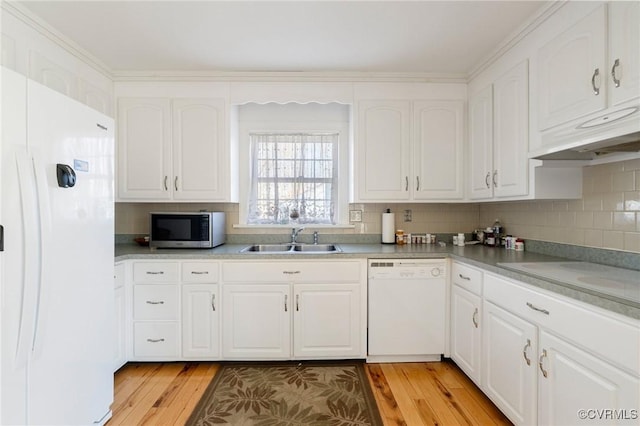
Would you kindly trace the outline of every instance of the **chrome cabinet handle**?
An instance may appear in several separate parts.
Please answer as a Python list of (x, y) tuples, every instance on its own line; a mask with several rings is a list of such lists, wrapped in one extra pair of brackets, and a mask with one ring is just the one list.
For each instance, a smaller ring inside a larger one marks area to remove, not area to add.
[(478, 308), (475, 308), (472, 318), (472, 322), (473, 322), (475, 328), (478, 328), (479, 325), (477, 319), (478, 312), (479, 314)]
[(146, 302), (147, 304), (156, 305), (160, 305), (164, 304), (164, 301), (153, 301), (147, 300)]
[(302, 272), (299, 270), (296, 270), (292, 271), (283, 271), (283, 274), (288, 275), (294, 275), (299, 274)]
[(212, 294), (211, 301), (211, 305), (213, 313), (214, 312), (216, 311), (215, 304), (215, 294)]
[(409, 184), (408, 180), (408, 176), (405, 176), (405, 191), (408, 191), (408, 186)]
[(420, 187), (420, 180), (419, 176), (416, 176), (416, 183), (417, 181), (416, 187), (416, 191), (419, 191)]
[(529, 302), (527, 302), (526, 305), (531, 309), (542, 313), (546, 315), (549, 315), (550, 313), (548, 310), (541, 308), (536, 307), (536, 306)]
[(542, 353), (539, 359), (539, 367), (543, 375), (543, 377), (547, 378), (548, 374), (548, 372), (544, 369), (543, 365), (543, 361), (547, 356), (547, 352), (545, 348), (544, 350), (543, 348)]
[(490, 188), (489, 180), (491, 173), (492, 172), (487, 172), (487, 174), (485, 178), (485, 183), (487, 188)]
[(528, 358), (527, 353), (528, 348), (532, 347), (531, 346), (531, 342), (530, 339), (527, 339), (527, 342), (523, 349), (523, 356), (528, 366), (531, 364), (531, 360)]
[(465, 276), (461, 274), (458, 274), (461, 279), (465, 280), (470, 281), (470, 277)]
[(288, 312), (288, 307), (287, 303), (288, 299), (288, 295), (285, 295), (284, 298), (284, 311), (287, 312)]
[(296, 311), (299, 311), (299, 296), (297, 293), (296, 298)]
[(620, 78), (619, 80), (616, 76), (616, 68), (620, 66), (620, 62), (619, 59), (615, 59), (614, 63), (611, 70), (611, 74), (615, 87), (620, 87)]
[(157, 339), (153, 339), (147, 338), (147, 342), (154, 343), (163, 342), (166, 340), (163, 338)]
[(164, 273), (164, 271), (146, 271), (146, 274), (151, 275), (163, 275)]
[(206, 275), (210, 273), (207, 271), (191, 271), (191, 274), (198, 275)]
[(600, 92), (600, 88), (596, 86), (595, 80), (599, 75), (599, 68), (596, 68), (592, 76), (591, 82), (594, 94), (594, 95), (598, 96)]
[(174, 179), (174, 185), (175, 191), (178, 191), (178, 179), (177, 175)]
[(498, 171), (496, 170), (493, 172), (492, 181), (494, 188), (498, 187), (497, 186), (497, 177)]
[(168, 176), (165, 175), (164, 180), (164, 188), (166, 192), (168, 189)]

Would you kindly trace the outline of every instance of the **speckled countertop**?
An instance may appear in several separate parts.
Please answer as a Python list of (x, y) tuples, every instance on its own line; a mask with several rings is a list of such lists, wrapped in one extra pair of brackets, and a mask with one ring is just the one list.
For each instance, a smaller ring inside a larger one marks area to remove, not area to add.
[(483, 269), (510, 278), (606, 309), (640, 320), (640, 303), (601, 293), (591, 289), (582, 288), (551, 280), (537, 278), (531, 275), (513, 271), (500, 267), (498, 263), (515, 262), (559, 262), (569, 260), (566, 258), (530, 252), (518, 252), (496, 248), (490, 248), (478, 245), (459, 247), (448, 244), (444, 247), (437, 245), (406, 245), (402, 246), (378, 244), (338, 244), (342, 251), (341, 253), (320, 254), (302, 253), (239, 253), (248, 244), (226, 244), (213, 249), (196, 250), (182, 249), (162, 249), (156, 250), (129, 244), (116, 244), (115, 249), (115, 261), (135, 259), (218, 259), (295, 259), (368, 258), (431, 258), (448, 257)]

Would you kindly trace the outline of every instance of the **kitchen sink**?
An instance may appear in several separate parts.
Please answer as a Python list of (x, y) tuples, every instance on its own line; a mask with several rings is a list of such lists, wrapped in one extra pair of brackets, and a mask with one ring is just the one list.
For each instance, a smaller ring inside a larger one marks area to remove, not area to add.
[(290, 244), (257, 244), (248, 246), (240, 250), (241, 253), (307, 253), (311, 254), (334, 253), (338, 253), (343, 251), (335, 244)]

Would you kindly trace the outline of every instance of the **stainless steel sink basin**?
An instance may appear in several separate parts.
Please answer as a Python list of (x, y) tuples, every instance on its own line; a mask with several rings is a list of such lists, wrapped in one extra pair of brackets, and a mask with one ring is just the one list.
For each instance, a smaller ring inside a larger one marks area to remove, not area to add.
[(293, 251), (298, 252), (312, 252), (316, 253), (321, 252), (334, 252), (341, 251), (336, 245), (332, 244), (306, 244), (302, 245), (293, 245)]
[(292, 246), (291, 244), (257, 244), (255, 245), (251, 245), (242, 249), (241, 252), (286, 252), (291, 250)]
[(311, 254), (334, 253), (338, 253), (343, 251), (336, 245), (334, 244), (256, 244), (245, 247), (239, 251), (242, 253), (307, 253)]

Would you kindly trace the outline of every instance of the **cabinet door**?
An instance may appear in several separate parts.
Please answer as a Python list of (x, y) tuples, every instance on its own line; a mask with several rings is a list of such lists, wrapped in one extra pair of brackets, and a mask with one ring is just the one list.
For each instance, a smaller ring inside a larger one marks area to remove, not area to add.
[(462, 370), (478, 385), (480, 385), (481, 379), (481, 341), (480, 322), (481, 318), (480, 311), (481, 301), (479, 297), (463, 289), (456, 285), (452, 286), (451, 301), (451, 357)]
[(182, 352), (183, 358), (192, 359), (210, 360), (219, 358), (219, 309), (218, 286), (214, 284), (183, 284), (182, 289)]
[(609, 59), (608, 90), (610, 106), (616, 106), (626, 101), (640, 97), (640, 3), (636, 1), (628, 2), (612, 2), (608, 3), (609, 11)]
[(236, 284), (223, 286), (223, 358), (228, 359), (241, 359), (245, 360), (260, 359), (289, 359), (291, 354), (290, 343), (291, 310), (292, 304), (290, 298), (289, 284)]
[[(640, 399), (640, 379), (616, 368), (600, 358), (596, 357), (542, 330), (540, 337), (538, 394), (539, 404), (539, 424), (550, 425), (601, 424), (638, 424), (637, 418), (632, 418), (631, 409), (637, 410)], [(591, 410), (587, 414), (594, 416), (583, 420), (579, 416), (580, 410)], [(595, 411), (612, 410), (608, 417)], [(611, 417), (615, 415), (627, 418)]]
[(121, 98), (118, 103), (118, 197), (122, 200), (166, 200), (171, 198), (170, 174), (171, 166), (170, 105), (168, 99), (160, 98)]
[(464, 130), (463, 101), (422, 101), (413, 103), (413, 124), (414, 128), (413, 147), (413, 169), (415, 177), (411, 178), (410, 185), (414, 186), (414, 199), (463, 199), (463, 134)]
[(503, 412), (508, 418), (516, 424), (536, 425), (537, 387), (536, 378), (537, 330), (536, 326), (508, 312), (489, 302), (485, 301), (483, 305), (483, 389), (487, 395)]
[(469, 99), (469, 156), (468, 161), (470, 173), (470, 193), (469, 195), (471, 199), (483, 199), (492, 198), (493, 194), (493, 188), (491, 180), (493, 168), (493, 89), (491, 84)]
[(173, 198), (177, 200), (223, 200), (226, 196), (226, 177), (229, 171), (229, 161), (226, 154), (225, 133), (225, 102), (221, 99), (174, 99), (172, 103), (173, 127), (173, 174), (172, 178), (173, 192)]
[(410, 173), (410, 114), (411, 106), (409, 101), (363, 101), (358, 103), (358, 117), (355, 166), (357, 170), (356, 175), (357, 195), (360, 200), (365, 201), (408, 200), (410, 196), (410, 180), (414, 180)]
[(360, 343), (363, 331), (361, 321), (360, 300), (360, 284), (323, 285), (319, 284), (300, 284), (294, 286), (294, 357), (299, 358), (330, 357), (344, 358), (349, 357), (363, 357)]
[(582, 116), (602, 110), (606, 105), (606, 83), (608, 71), (605, 62), (606, 13), (604, 4), (538, 50), (539, 130), (542, 131)]
[(494, 187), (494, 197), (526, 195), (528, 186), (528, 118), (529, 114), (528, 101), (528, 61), (524, 61), (503, 75), (494, 82), (493, 107), (494, 130), (493, 153), (494, 169), (491, 181)]

